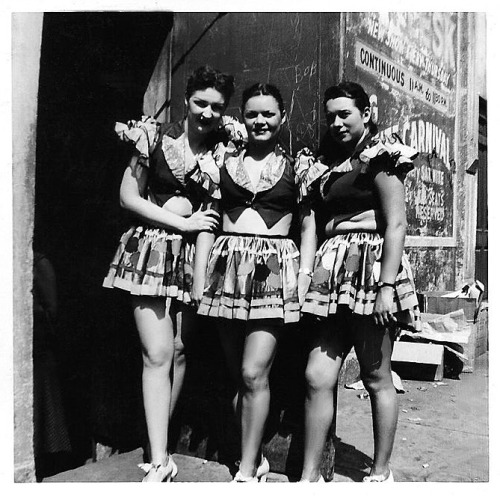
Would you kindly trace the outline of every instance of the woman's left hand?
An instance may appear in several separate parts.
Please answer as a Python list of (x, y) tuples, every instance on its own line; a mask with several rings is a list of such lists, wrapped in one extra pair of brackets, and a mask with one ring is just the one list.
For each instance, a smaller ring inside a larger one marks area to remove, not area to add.
[(393, 298), (394, 288), (386, 286), (378, 289), (378, 292), (376, 297), (373, 315), (376, 323), (382, 326), (387, 326), (396, 321), (396, 319), (392, 313), (393, 302)]
[(308, 275), (303, 273), (299, 273), (298, 278), (298, 292), (299, 306), (302, 307), (303, 303), (304, 303), (306, 294), (309, 288), (311, 281), (311, 277)]

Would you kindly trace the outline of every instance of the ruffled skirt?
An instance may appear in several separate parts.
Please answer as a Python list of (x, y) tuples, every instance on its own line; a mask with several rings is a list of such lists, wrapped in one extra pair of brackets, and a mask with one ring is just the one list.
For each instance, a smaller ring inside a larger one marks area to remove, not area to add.
[(299, 252), (294, 242), (286, 238), (256, 236), (250, 235), (222, 235), (215, 242), (211, 250), (207, 269), (205, 291), (197, 313), (202, 315), (242, 320), (267, 319), (279, 319), (284, 323), (298, 322), (300, 315), (297, 286), (297, 278), (299, 263)]
[[(369, 315), (373, 313), (380, 273), (383, 239), (379, 234), (361, 232), (337, 235), (325, 241), (317, 251), (312, 280), (301, 311), (323, 317), (336, 313), (339, 305), (345, 305), (356, 315)], [(420, 315), (412, 272), (407, 256), (404, 253), (396, 279), (392, 312), (398, 314), (398, 321), (412, 325), (417, 331), (420, 327)]]
[(143, 226), (131, 227), (122, 237), (119, 246), (111, 263), (109, 271), (103, 282), (103, 287), (124, 289), (134, 295), (139, 295), (171, 298), (190, 304), (193, 273), (195, 244), (187, 241), (183, 236), (158, 228), (148, 228)]

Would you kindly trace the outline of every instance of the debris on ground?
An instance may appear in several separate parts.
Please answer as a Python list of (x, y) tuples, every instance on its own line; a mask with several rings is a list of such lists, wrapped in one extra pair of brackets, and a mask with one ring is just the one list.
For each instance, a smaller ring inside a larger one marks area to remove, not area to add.
[(405, 392), (401, 379), (397, 373), (393, 371), (392, 372), (392, 378), (394, 386), (397, 392), (397, 393), (404, 394)]
[(364, 388), (364, 386), (362, 380), (360, 380), (356, 382), (348, 385), (347, 383), (344, 388), (358, 390), (363, 390)]

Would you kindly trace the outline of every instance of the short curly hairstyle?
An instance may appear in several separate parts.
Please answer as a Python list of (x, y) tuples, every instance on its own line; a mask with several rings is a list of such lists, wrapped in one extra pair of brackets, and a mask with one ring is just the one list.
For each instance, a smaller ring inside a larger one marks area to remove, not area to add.
[(188, 101), (195, 91), (213, 88), (218, 91), (223, 95), (226, 105), (228, 104), (230, 99), (234, 92), (234, 78), (232, 75), (226, 74), (207, 65), (197, 68), (189, 77), (187, 83), (185, 95)]
[(266, 83), (256, 83), (251, 86), (247, 88), (243, 91), (242, 98), (241, 111), (244, 112), (246, 104), (250, 98), (261, 95), (266, 96), (272, 96), (277, 101), (281, 114), (285, 114), (285, 109), (283, 99), (281, 94), (278, 88), (272, 84)]
[[(367, 108), (371, 107), (369, 98), (363, 87), (358, 83), (350, 81), (344, 81), (336, 85), (331, 86), (325, 90), (323, 102), (324, 107), (326, 107), (326, 103), (330, 100), (343, 97), (352, 99), (356, 107), (362, 112)], [(377, 129), (377, 125), (370, 119), (368, 126), (371, 132), (376, 135)]]

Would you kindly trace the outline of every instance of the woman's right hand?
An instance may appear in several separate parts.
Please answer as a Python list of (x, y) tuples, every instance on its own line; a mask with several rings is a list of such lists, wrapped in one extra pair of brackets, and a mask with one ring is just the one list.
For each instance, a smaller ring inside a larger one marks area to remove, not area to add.
[(219, 218), (220, 216), (218, 212), (212, 209), (202, 211), (200, 206), (200, 209), (195, 212), (190, 216), (185, 219), (185, 223), (184, 232), (189, 233), (197, 233), (203, 231), (213, 232), (217, 227), (219, 223)]

